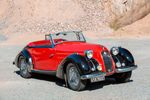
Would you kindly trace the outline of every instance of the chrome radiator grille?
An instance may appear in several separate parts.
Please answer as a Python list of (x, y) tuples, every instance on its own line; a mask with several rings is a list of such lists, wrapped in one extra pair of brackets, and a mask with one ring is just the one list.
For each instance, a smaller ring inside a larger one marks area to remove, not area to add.
[(105, 51), (104, 52), (103, 50), (102, 55), (103, 58), (106, 71), (106, 72), (110, 72), (113, 71), (112, 66), (113, 65), (112, 62), (111, 58), (109, 53)]

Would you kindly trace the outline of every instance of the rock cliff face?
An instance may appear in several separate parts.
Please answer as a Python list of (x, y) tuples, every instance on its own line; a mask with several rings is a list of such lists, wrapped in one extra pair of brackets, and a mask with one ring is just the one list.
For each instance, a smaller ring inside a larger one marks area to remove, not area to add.
[(144, 17), (148, 14), (150, 13), (150, 0), (112, 0), (112, 6), (111, 11), (113, 12), (111, 12), (113, 17), (113, 21), (112, 19), (110, 26), (111, 24), (111, 27), (116, 29), (123, 26), (130, 24)]
[(149, 14), (150, 10), (150, 0), (0, 0), (0, 33), (5, 33), (3, 34), (12, 33), (44, 33), (60, 31), (69, 30), (97, 31), (103, 33), (110, 33), (115, 29), (117, 29), (124, 26), (132, 23), (142, 18), (148, 14)]

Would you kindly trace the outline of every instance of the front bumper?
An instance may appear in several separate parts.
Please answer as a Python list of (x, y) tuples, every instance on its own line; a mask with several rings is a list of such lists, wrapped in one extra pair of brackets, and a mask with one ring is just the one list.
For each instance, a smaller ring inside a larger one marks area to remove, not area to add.
[(135, 65), (131, 67), (121, 68), (116, 68), (116, 73), (120, 73), (127, 72), (134, 70), (137, 68), (137, 65)]
[(94, 73), (86, 75), (82, 75), (81, 78), (81, 80), (91, 79), (92, 78), (101, 77), (105, 77), (106, 75), (106, 73), (102, 72), (97, 72), (99, 73)]

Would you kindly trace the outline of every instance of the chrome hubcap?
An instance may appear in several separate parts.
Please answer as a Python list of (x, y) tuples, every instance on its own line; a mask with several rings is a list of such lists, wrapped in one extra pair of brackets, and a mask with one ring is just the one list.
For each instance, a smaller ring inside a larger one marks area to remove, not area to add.
[(80, 80), (80, 76), (79, 73), (76, 68), (72, 67), (69, 69), (69, 81), (68, 81), (71, 86), (71, 87), (75, 87), (78, 86)]

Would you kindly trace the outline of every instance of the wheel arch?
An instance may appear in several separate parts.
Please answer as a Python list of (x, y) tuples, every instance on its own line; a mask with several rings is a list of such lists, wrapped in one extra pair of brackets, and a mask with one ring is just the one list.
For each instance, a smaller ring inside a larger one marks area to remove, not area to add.
[(80, 74), (85, 74), (90, 72), (90, 69), (88, 65), (87, 60), (85, 57), (78, 54), (73, 54), (71, 55), (70, 55), (63, 60), (58, 67), (57, 71), (56, 72), (56, 76), (59, 78), (64, 79), (64, 75), (66, 72), (67, 65), (70, 63), (74, 63), (77, 67), (78, 71), (79, 69)]
[(19, 61), (20, 57), (24, 57), (29, 64), (32, 64), (32, 58), (28, 50), (27, 49), (23, 49), (17, 56), (15, 60), (15, 64), (19, 69)]

